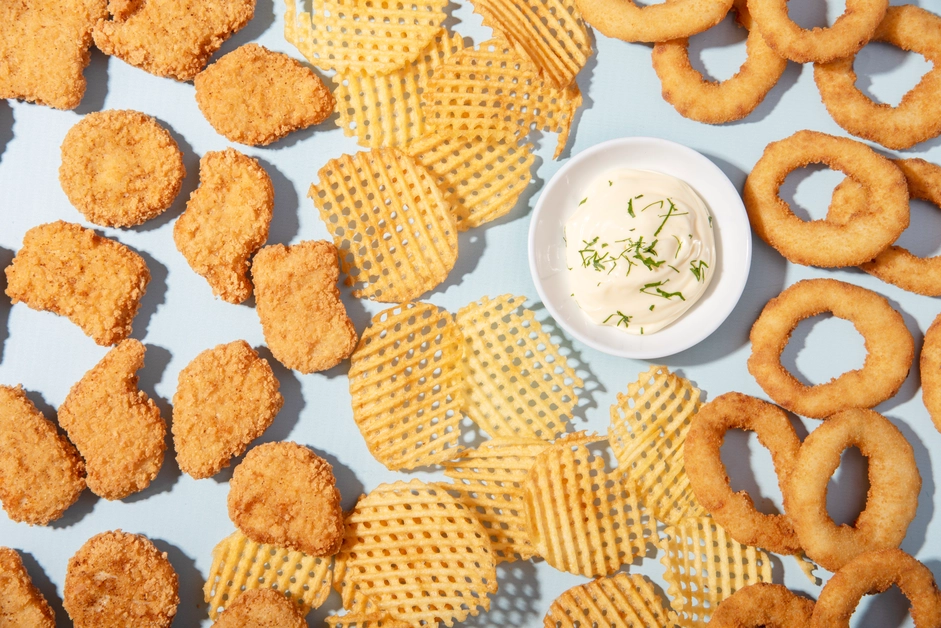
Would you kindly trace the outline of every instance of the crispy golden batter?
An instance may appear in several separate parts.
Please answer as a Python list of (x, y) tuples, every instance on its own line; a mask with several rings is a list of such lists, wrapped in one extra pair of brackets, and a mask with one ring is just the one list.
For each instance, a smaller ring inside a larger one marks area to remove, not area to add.
[(11, 549), (0, 546), (0, 628), (55, 628), (55, 614), (40, 591), (33, 585), (18, 553)]
[(173, 414), (172, 429), (178, 464), (183, 471), (197, 479), (211, 477), (228, 465), (231, 458), (242, 454), (250, 442), (261, 435), (271, 424), (283, 403), (283, 396), (278, 392), (279, 383), (267, 361), (262, 359), (243, 339), (204, 351), (180, 372), (178, 389), (173, 398)]
[(304, 446), (290, 442), (267, 443), (253, 448), (236, 468), (231, 481), (228, 502), (229, 516), (238, 528), (251, 539), (259, 543), (268, 543), (300, 551), (313, 556), (331, 555), (337, 552), (342, 542), (344, 527), (339, 494), (331, 465)]
[(247, 44), (225, 55), (195, 78), (196, 98), (200, 110), (215, 130), (232, 141), (252, 145), (267, 145), (295, 131), (322, 122), (333, 112), (336, 102), (334, 96), (315, 73), (287, 55), (270, 51), (256, 44)]
[(179, 192), (185, 175), (182, 154), (172, 136), (151, 116), (132, 110), (109, 110), (89, 114), (69, 130), (61, 146), (62, 161), (59, 171), (60, 184), (72, 204), (91, 222), (98, 225), (123, 227), (140, 225), (168, 209)]
[(99, 20), (94, 29), (94, 40), (97, 47), (107, 54), (116, 56), (128, 63), (155, 75), (175, 78), (181, 81), (191, 81), (205, 66), (209, 58), (229, 36), (242, 28), (254, 16), (255, 0), (111, 0), (108, 7), (113, 17), (112, 21)]
[(0, 500), (9, 517), (15, 521), (44, 525), (62, 516), (65, 510), (75, 502), (85, 487), (85, 474), (84, 463), (73, 445), (63, 436), (58, 433), (54, 424), (45, 418), (28, 398), (21, 387), (0, 386)]
[(184, 256), (193, 270), (205, 278), (216, 295), (231, 303), (241, 303), (251, 295), (252, 287), (248, 278), (249, 258), (267, 240), (274, 202), (274, 190), (269, 176), (257, 161), (229, 147), (224, 151), (207, 153), (200, 159), (200, 187), (191, 194), (187, 208), (174, 225), (174, 239), (177, 248)]
[(178, 578), (165, 553), (161, 553), (146, 537), (117, 531), (100, 533), (88, 540), (68, 562), (64, 592), (64, 606), (76, 628), (161, 628), (170, 626), (178, 606)]
[(52, 312), (67, 317), (100, 345), (111, 345), (127, 337), (132, 332), (132, 322), (150, 279), (150, 273), (143, 259), (126, 246), (71, 223), (57, 221), (32, 228), (25, 234), (23, 245), (10, 266), (5, 269), (7, 284), (6, 292), (14, 304), (22, 301), (33, 309)]
[(145, 346), (135, 339), (127, 339), (114, 348), (73, 387), (59, 409), (59, 422), (85, 459), (88, 486), (95, 494), (110, 500), (120, 499), (146, 488), (159, 472), (164, 457), (166, 425), (155, 403), (144, 393), (137, 389), (138, 378), (135, 373), (144, 365)]
[(212, 628), (305, 628), (307, 624), (297, 605), (288, 600), (284, 594), (271, 588), (263, 588), (246, 591), (238, 596), (234, 602), (230, 603), (214, 624)]
[(0, 98), (16, 98), (60, 109), (74, 109), (80, 102), (87, 86), (83, 71), (90, 61), (90, 48), (92, 41), (92, 28), (97, 20), (107, 15), (107, 0), (68, 0), (61, 2), (46, 0), (2, 0), (0, 7)]
[(356, 346), (357, 338), (356, 331), (339, 297), (337, 251), (334, 245), (325, 241), (308, 241), (292, 246), (276, 245), (264, 247), (253, 260), (252, 277), (255, 285), (256, 305), (266, 341), (275, 358), (287, 367), (306, 373), (329, 369), (350, 355)]

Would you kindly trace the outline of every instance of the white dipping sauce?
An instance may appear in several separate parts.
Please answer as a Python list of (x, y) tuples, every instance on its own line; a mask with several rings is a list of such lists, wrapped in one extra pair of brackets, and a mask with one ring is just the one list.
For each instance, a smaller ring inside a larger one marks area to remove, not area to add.
[(574, 214), (565, 224), (566, 259), (572, 295), (581, 310), (596, 324), (612, 326), (631, 334), (650, 334), (662, 329), (683, 315), (704, 293), (715, 272), (716, 251), (711, 216), (701, 198), (682, 180), (657, 172), (628, 169), (619, 169), (604, 174), (588, 188)]

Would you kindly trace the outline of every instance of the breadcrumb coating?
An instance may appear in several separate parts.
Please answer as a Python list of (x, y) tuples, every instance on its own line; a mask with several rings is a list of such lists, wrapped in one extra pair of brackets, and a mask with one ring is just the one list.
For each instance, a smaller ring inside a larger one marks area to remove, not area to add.
[(260, 588), (246, 591), (237, 596), (234, 601), (229, 603), (224, 611), (213, 624), (213, 628), (305, 628), (307, 624), (297, 605), (289, 600), (282, 592), (269, 588)]
[(182, 253), (193, 270), (207, 280), (215, 295), (230, 303), (241, 303), (251, 296), (252, 286), (247, 276), (250, 256), (262, 246), (267, 239), (274, 206), (274, 190), (269, 176), (257, 161), (229, 147), (224, 151), (206, 153), (200, 160), (200, 186), (191, 195), (184, 212), (175, 223), (173, 234), (177, 249)]
[(57, 221), (32, 228), (25, 234), (23, 245), (10, 266), (5, 269), (7, 284), (6, 292), (14, 304), (22, 301), (32, 309), (51, 312), (68, 317), (99, 345), (108, 346), (125, 338), (132, 332), (132, 322), (150, 279), (150, 273), (142, 257), (125, 246), (72, 223)]
[(232, 141), (250, 145), (267, 145), (297, 130), (318, 124), (330, 116), (337, 102), (329, 89), (314, 72), (294, 59), (282, 53), (274, 52), (256, 44), (246, 44), (223, 56), (195, 78), (197, 104), (207, 120), (217, 132)]
[(110, 500), (121, 499), (146, 488), (159, 472), (164, 459), (166, 426), (155, 403), (144, 393), (137, 389), (138, 379), (135, 372), (144, 366), (145, 345), (134, 339), (127, 339), (116, 346), (72, 388), (59, 410), (59, 422), (85, 460), (88, 487), (95, 494)]
[(0, 628), (55, 628), (56, 624), (54, 612), (42, 594), (33, 584), (18, 553), (14, 550), (0, 546)]

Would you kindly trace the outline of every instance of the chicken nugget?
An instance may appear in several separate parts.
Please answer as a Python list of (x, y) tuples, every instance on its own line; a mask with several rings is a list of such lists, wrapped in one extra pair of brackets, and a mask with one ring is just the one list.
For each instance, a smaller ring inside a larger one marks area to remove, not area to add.
[(79, 497), (85, 486), (85, 472), (84, 463), (75, 448), (35, 406), (28, 398), (21, 387), (0, 386), (0, 501), (11, 520), (32, 524), (45, 525), (61, 516)]
[(257, 543), (271, 544), (299, 551), (312, 556), (328, 556), (338, 552), (343, 539), (344, 523), (336, 482), (331, 465), (308, 448), (292, 442), (279, 442), (260, 445), (252, 449), (234, 471), (227, 500), (229, 516), (242, 533)]
[(33, 584), (18, 553), (14, 550), (0, 546), (0, 628), (55, 628), (56, 624), (54, 612), (42, 594)]
[(122, 227), (139, 225), (159, 215), (169, 208), (180, 191), (185, 174), (182, 154), (172, 135), (150, 116), (133, 110), (109, 110), (89, 114), (69, 130), (61, 146), (60, 184), (70, 202), (92, 223), (103, 226)]
[(267, 361), (259, 356), (246, 341), (240, 340), (226, 344), (222, 344), (201, 353), (180, 372), (178, 388), (173, 398), (173, 418), (171, 426), (178, 463), (182, 471), (197, 479), (211, 477), (228, 465), (231, 458), (242, 454), (250, 442), (261, 435), (271, 424), (283, 404), (283, 398), (279, 391), (279, 383)]
[(205, 66), (211, 56), (229, 36), (244, 27), (254, 14), (255, 0), (110, 0), (108, 7), (113, 20), (100, 19), (96, 24), (93, 33), (95, 45), (104, 52), (157, 76), (171, 77), (181, 81), (191, 81)]
[(331, 115), (336, 103), (335, 98), (320, 78), (311, 70), (294, 59), (282, 53), (274, 52), (256, 44), (246, 44), (223, 56), (195, 78), (197, 104), (210, 125), (219, 133), (232, 141), (250, 145), (267, 145), (297, 130), (318, 124)]
[(97, 20), (107, 16), (107, 0), (2, 0), (0, 7), (0, 98), (16, 98), (60, 109), (74, 109), (80, 102), (87, 87), (82, 71), (89, 64), (92, 29)]
[(267, 343), (275, 358), (287, 367), (306, 373), (325, 370), (333, 367), (352, 353), (357, 343), (357, 333), (339, 297), (339, 291), (336, 285), (339, 275), (336, 246), (326, 241), (307, 241), (293, 246), (275, 245), (264, 247), (255, 257), (252, 264), (252, 277), (255, 285), (256, 307)]
[(131, 333), (133, 320), (150, 279), (150, 273), (143, 258), (125, 246), (72, 223), (57, 221), (32, 228), (25, 234), (23, 245), (10, 266), (5, 269), (7, 284), (6, 292), (14, 304), (22, 301), (32, 309), (51, 312), (67, 317), (100, 345), (107, 346), (123, 340)]
[(84, 459), (87, 473), (86, 483), (91, 491), (105, 499), (116, 500), (145, 489), (159, 472), (164, 458), (166, 425), (156, 404), (144, 393), (137, 389), (138, 378), (135, 372), (144, 366), (145, 345), (134, 339), (127, 339), (117, 345), (72, 388), (59, 410), (59, 422)]
[(307, 624), (297, 604), (290, 601), (282, 592), (269, 588), (247, 590), (236, 597), (234, 601), (229, 603), (224, 611), (213, 624), (213, 628), (306, 628)]
[(191, 194), (186, 209), (175, 223), (173, 234), (177, 249), (183, 254), (192, 269), (207, 280), (214, 294), (231, 303), (241, 303), (251, 295), (252, 287), (248, 278), (249, 258), (267, 240), (274, 202), (274, 190), (269, 176), (257, 161), (229, 147), (224, 151), (206, 153), (200, 160), (200, 187)]
[(87, 541), (69, 560), (64, 587), (64, 607), (77, 628), (161, 628), (170, 626), (179, 604), (178, 589), (178, 577), (165, 553), (161, 553), (147, 537), (118, 530), (96, 535)]

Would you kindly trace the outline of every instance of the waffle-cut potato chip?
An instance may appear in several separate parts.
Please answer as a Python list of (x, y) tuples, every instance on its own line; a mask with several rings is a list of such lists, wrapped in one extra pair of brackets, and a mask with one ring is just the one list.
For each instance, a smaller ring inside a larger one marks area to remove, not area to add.
[(529, 60), (518, 55), (507, 42), (497, 38), (484, 43), (478, 49), (466, 49), (453, 55), (435, 71), (422, 95), (423, 105), (431, 127), (454, 134), (488, 136), (498, 131), (524, 135), (532, 128), (560, 134), (554, 156), (558, 159), (566, 145), (576, 111), (582, 104), (582, 96), (576, 84), (559, 90), (545, 83)]
[(594, 581), (568, 589), (554, 601), (544, 619), (544, 628), (575, 628), (579, 627), (616, 628), (661, 628), (672, 625), (673, 615), (667, 612), (659, 595), (648, 578), (638, 574), (619, 573), (613, 576), (599, 578)]
[(521, 194), (531, 181), (531, 167), (534, 160), (534, 147), (528, 143), (521, 145), (516, 137), (509, 133), (495, 134), (488, 137), (451, 135), (447, 132), (432, 132), (408, 145), (406, 151), (437, 178), (438, 185), (448, 196), (459, 231), (465, 231), (504, 216), (514, 208)]
[(682, 520), (678, 525), (666, 527), (659, 544), (664, 553), (660, 561), (666, 568), (665, 579), (668, 584), (667, 594), (676, 613), (676, 623), (684, 628), (704, 628), (718, 604), (743, 587), (761, 582), (772, 582), (772, 569), (769, 555), (762, 551), (739, 543), (709, 517), (696, 517)]
[(690, 486), (684, 463), (684, 445), (692, 417), (701, 406), (701, 393), (689, 381), (670, 372), (666, 367), (654, 365), (635, 382), (630, 384), (626, 394), (618, 392), (617, 401), (610, 409), (611, 422), (608, 431), (609, 440), (621, 468), (629, 470), (637, 485), (639, 494), (656, 519), (668, 524), (676, 524), (684, 518), (701, 516), (706, 513), (697, 501)]
[(212, 551), (213, 560), (207, 581), (204, 586), (204, 599), (209, 605), (209, 615), (213, 620), (243, 591), (265, 587), (279, 590), (296, 602), (305, 613), (311, 608), (319, 607), (328, 597), (333, 580), (331, 557), (315, 557), (267, 544), (255, 543), (237, 531), (221, 541)]
[(335, 85), (334, 95), (337, 100), (338, 123), (347, 136), (356, 136), (360, 145), (373, 148), (405, 145), (428, 132), (421, 104), (421, 94), (430, 75), (448, 57), (464, 48), (463, 38), (442, 28), (414, 61), (387, 74), (339, 73), (332, 78)]
[(457, 258), (457, 228), (448, 201), (429, 173), (412, 158), (396, 148), (384, 148), (333, 159), (318, 172), (319, 183), (311, 185), (308, 196), (313, 199), (339, 250), (341, 270), (348, 275), (346, 283), (354, 287), (353, 295), (384, 302), (400, 303), (413, 300), (439, 284), (447, 277)]
[(397, 0), (310, 0), (311, 12), (297, 12), (297, 0), (286, 0), (285, 37), (314, 65), (324, 70), (333, 70), (347, 74), (359, 73), (378, 74), (388, 73), (413, 61), (435, 37), (446, 16), (445, 10), (449, 0), (424, 0), (414, 3)]
[(411, 628), (412, 624), (406, 622), (393, 619), (388, 614), (380, 613), (354, 613), (350, 612), (341, 616), (339, 615), (328, 616), (325, 620), (327, 624), (332, 628)]
[(456, 481), (452, 484), (441, 484), (472, 511), (488, 531), (497, 563), (528, 559), (535, 555), (535, 550), (530, 542), (526, 526), (524, 481), (537, 456), (548, 447), (548, 443), (540, 439), (514, 438), (500, 438), (484, 442), (478, 449), (465, 452), (461, 458), (444, 464), (446, 476)]
[(504, 295), (493, 299), (486, 297), (459, 310), (457, 320), (464, 334), (465, 400), (465, 414), (494, 438), (512, 436), (553, 440), (565, 432), (567, 421), (578, 402), (577, 390), (585, 385), (530, 310), (523, 307), (527, 297)]
[(527, 531), (537, 553), (556, 569), (590, 577), (596, 577), (611, 574), (638, 555), (643, 553), (656, 538), (655, 520), (639, 500), (628, 474), (615, 471), (607, 474), (604, 460), (588, 449), (587, 445), (604, 440), (599, 436), (578, 432), (559, 440), (538, 456), (524, 482)]
[(348, 376), (354, 419), (373, 456), (391, 470), (406, 469), (441, 463), (458, 455), (463, 391), (463, 337), (451, 314), (429, 303), (411, 303), (383, 311), (374, 317), (370, 325), (364, 332), (352, 357)]

